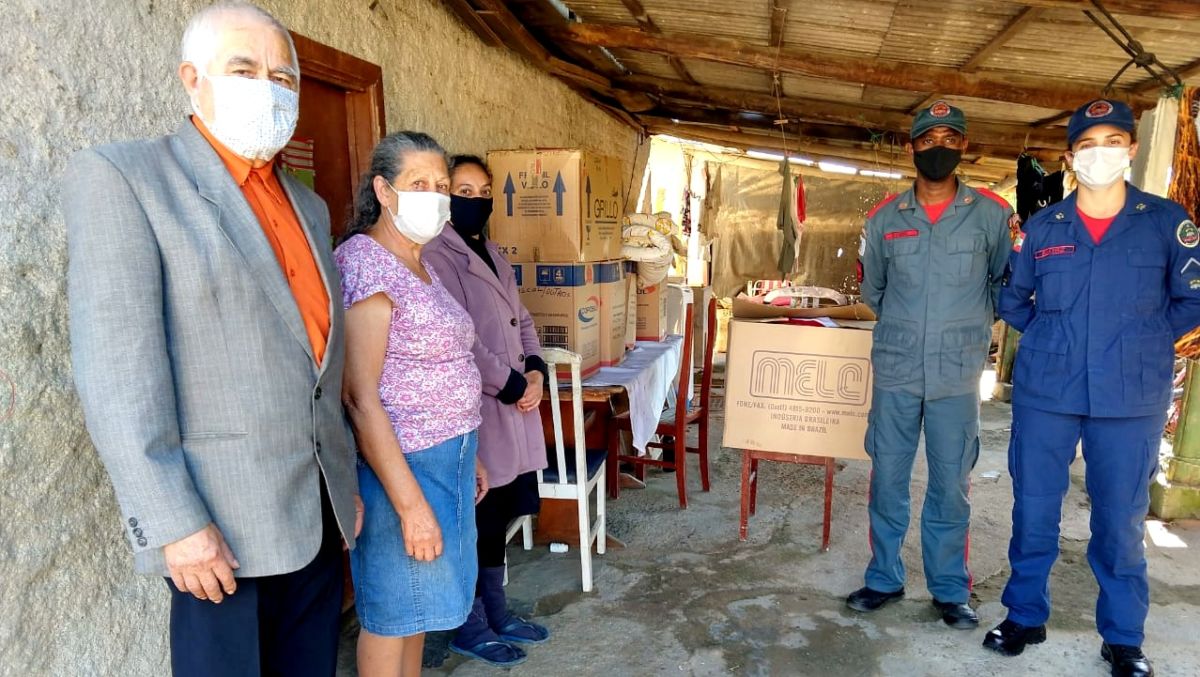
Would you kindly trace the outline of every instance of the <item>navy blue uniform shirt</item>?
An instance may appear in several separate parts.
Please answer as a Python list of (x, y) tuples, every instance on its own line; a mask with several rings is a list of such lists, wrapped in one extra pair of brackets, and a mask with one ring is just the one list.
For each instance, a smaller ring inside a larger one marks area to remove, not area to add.
[(1010, 274), (1000, 294), (999, 314), (1022, 334), (1013, 377), (1013, 403), (1058, 413), (1102, 417), (1131, 417), (1161, 414), (1169, 406), (1174, 362), (1174, 341), (1200, 323), (1200, 232), (1180, 204), (1143, 192), (1128, 183), (1126, 203), (1097, 246), (1076, 211), (1076, 194), (1037, 213), (1027, 223), (1010, 256)]

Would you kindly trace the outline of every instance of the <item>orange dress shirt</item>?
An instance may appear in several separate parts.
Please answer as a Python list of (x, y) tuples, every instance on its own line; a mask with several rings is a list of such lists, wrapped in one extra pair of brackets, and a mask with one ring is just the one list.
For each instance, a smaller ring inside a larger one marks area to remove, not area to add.
[(315, 261), (311, 247), (292, 205), (274, 173), (274, 160), (259, 168), (254, 168), (251, 162), (235, 154), (214, 137), (199, 118), (193, 115), (192, 121), (218, 154), (247, 200), (271, 246), (287, 280), (305, 326), (317, 366), (322, 364), (330, 325), (329, 295)]

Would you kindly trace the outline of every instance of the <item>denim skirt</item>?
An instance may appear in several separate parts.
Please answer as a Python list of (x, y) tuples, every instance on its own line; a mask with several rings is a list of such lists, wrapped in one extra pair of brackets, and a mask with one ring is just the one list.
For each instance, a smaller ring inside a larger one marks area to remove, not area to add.
[(443, 540), (443, 554), (430, 562), (417, 561), (406, 554), (400, 519), (376, 475), (360, 456), (357, 467), (360, 494), (365, 508), (363, 528), (350, 557), (357, 612), (361, 627), (375, 635), (401, 637), (424, 632), (456, 629), (465, 622), (473, 604), (478, 572), (474, 497), (477, 433), (472, 431), (424, 450), (408, 453), (404, 456), (437, 520)]

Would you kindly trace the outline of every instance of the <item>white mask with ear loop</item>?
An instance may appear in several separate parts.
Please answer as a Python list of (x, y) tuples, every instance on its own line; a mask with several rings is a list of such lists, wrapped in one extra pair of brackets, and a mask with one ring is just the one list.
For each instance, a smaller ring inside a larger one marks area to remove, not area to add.
[(438, 236), (450, 218), (450, 198), (446, 195), (433, 191), (399, 191), (388, 184), (398, 197), (396, 212), (384, 205), (392, 219), (394, 226), (402, 236), (419, 245), (424, 245)]
[(1080, 184), (1094, 190), (1101, 190), (1114, 185), (1124, 178), (1125, 170), (1130, 167), (1130, 147), (1095, 146), (1075, 152), (1072, 167)]
[(214, 120), (205, 119), (194, 96), (191, 103), (195, 113), (218, 140), (237, 155), (252, 161), (269, 161), (291, 140), (298, 120), (298, 92), (267, 80), (237, 76), (212, 76), (197, 68), (198, 79), (207, 79), (211, 85)]

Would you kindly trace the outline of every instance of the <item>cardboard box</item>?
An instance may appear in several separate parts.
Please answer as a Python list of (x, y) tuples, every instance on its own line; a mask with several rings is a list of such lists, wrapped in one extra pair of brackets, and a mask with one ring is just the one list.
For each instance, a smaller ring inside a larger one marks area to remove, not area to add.
[(620, 257), (624, 183), (619, 159), (578, 150), (535, 150), (531, 151), (491, 151), (487, 158), (495, 181), (494, 211), (489, 224), (489, 236), (510, 260), (539, 262), (612, 260)]
[(635, 264), (631, 261), (625, 261), (625, 272), (627, 299), (625, 342), (625, 348), (628, 352), (635, 347), (637, 331), (638, 281)]
[(624, 261), (616, 260), (593, 264), (595, 272), (594, 277), (599, 287), (600, 313), (600, 366), (613, 366), (623, 359), (626, 347), (628, 292)]
[(664, 339), (667, 333), (667, 291), (665, 282), (645, 287), (637, 285), (636, 332), (636, 341), (660, 341)]
[(873, 379), (870, 357), (872, 332), (859, 329), (798, 326), (777, 322), (758, 322), (736, 319), (731, 322), (726, 377), (724, 447), (867, 460), (864, 445)]
[(685, 326), (687, 306), (693, 304), (693, 296), (691, 288), (681, 283), (672, 282), (667, 284), (667, 311), (666, 334), (684, 336), (686, 332)]
[[(512, 263), (521, 300), (532, 317), (542, 346), (568, 349), (581, 355), (581, 376), (586, 377), (594, 373), (600, 366), (601, 334), (599, 285), (595, 282), (595, 264), (573, 263)], [(559, 368), (560, 377), (569, 377), (569, 369)]]

